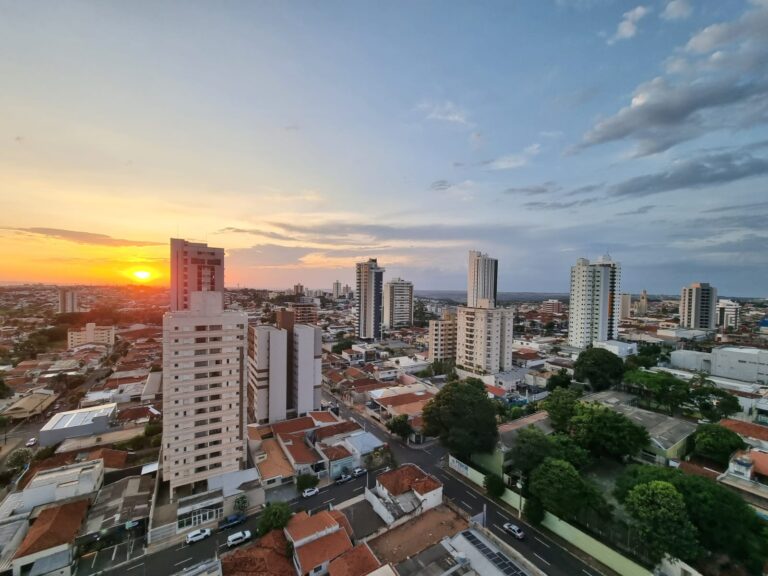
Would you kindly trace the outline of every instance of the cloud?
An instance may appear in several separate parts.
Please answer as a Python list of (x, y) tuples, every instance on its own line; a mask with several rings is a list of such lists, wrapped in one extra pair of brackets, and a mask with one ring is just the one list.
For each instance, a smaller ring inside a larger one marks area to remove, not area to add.
[(525, 148), (521, 153), (507, 155), (484, 163), (488, 169), (495, 170), (508, 170), (520, 168), (526, 166), (532, 158), (538, 155), (541, 151), (541, 147), (537, 142)]
[(564, 136), (564, 132), (557, 130), (555, 131), (543, 131), (539, 132), (539, 134), (542, 138), (553, 139), (558, 139), (563, 137)]
[(301, 130), (301, 126), (297, 124), (292, 124), (284, 126), (284, 130), (290, 132), (299, 131)]
[(599, 183), (595, 184), (591, 184), (582, 186), (572, 190), (565, 195), (567, 196), (573, 196), (592, 193), (604, 187), (605, 183)]
[(504, 194), (534, 196), (554, 193), (560, 190), (560, 187), (555, 184), (555, 182), (549, 181), (542, 184), (518, 187), (510, 187), (504, 190)]
[(9, 227), (5, 229), (27, 234), (59, 239), (81, 244), (109, 246), (119, 247), (124, 246), (153, 246), (165, 244), (167, 242), (160, 242), (120, 239), (111, 237), (107, 235), (80, 231), (52, 228), (39, 227), (19, 228), (11, 228)]
[(429, 188), (432, 191), (444, 191), (449, 189), (453, 185), (449, 181), (445, 180), (437, 180), (432, 183)]
[(590, 205), (602, 199), (600, 198), (585, 198), (585, 199), (569, 201), (535, 201), (524, 203), (523, 207), (534, 210), (561, 210), (580, 207)]
[(768, 33), (768, 3), (745, 13), (735, 21), (714, 24), (692, 35), (686, 45), (665, 61), (666, 74), (640, 84), (634, 90), (630, 103), (613, 115), (599, 121), (588, 131), (574, 151), (609, 142), (628, 140), (635, 142), (634, 156), (642, 156), (661, 152), (710, 132), (725, 129), (733, 131), (751, 129), (756, 125), (768, 122)]
[(641, 215), (647, 213), (655, 207), (654, 205), (645, 205), (637, 208), (633, 210), (619, 213), (616, 215), (619, 216)]
[(452, 102), (447, 100), (439, 103), (423, 103), (417, 108), (426, 113), (426, 119), (440, 121), (467, 127), (474, 126), (469, 120), (467, 112)]
[(692, 7), (689, 2), (689, 0), (670, 0), (666, 5), (660, 16), (663, 20), (679, 20), (688, 18), (692, 12)]
[(732, 212), (736, 211), (760, 209), (764, 208), (768, 209), (768, 200), (763, 202), (759, 202), (729, 206), (721, 206), (704, 210), (703, 209), (702, 213), (715, 213)]
[(650, 8), (640, 5), (623, 14), (623, 18), (617, 27), (615, 34), (607, 40), (607, 44), (612, 44), (618, 41), (632, 38), (636, 35), (639, 22), (650, 13)]
[(236, 233), (253, 235), (276, 240), (289, 241), (294, 240), (295, 238), (271, 231), (258, 229), (251, 229), (235, 227), (226, 227), (217, 231), (216, 234), (229, 233)]

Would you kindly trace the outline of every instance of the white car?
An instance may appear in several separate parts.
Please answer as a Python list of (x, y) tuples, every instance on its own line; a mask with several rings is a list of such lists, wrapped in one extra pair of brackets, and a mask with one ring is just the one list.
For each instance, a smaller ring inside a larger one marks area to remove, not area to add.
[(251, 533), (248, 529), (243, 531), (237, 532), (231, 535), (227, 539), (227, 544), (228, 548), (236, 546), (251, 539)]
[(191, 532), (187, 534), (186, 539), (186, 544), (192, 544), (199, 541), (203, 540), (211, 536), (211, 529), (199, 529)]
[(504, 523), (503, 528), (506, 532), (510, 534), (519, 540), (523, 540), (525, 538), (525, 534), (523, 530), (518, 526), (514, 524), (510, 523)]
[(365, 475), (367, 471), (365, 468), (357, 467), (352, 472), (352, 476), (356, 478)]
[(36, 446), (38, 442), (37, 438), (33, 437), (26, 442), (25, 446), (28, 447), (32, 447)]
[(304, 498), (308, 498), (315, 495), (319, 493), (319, 489), (316, 487), (311, 487), (313, 488), (308, 488), (303, 491), (302, 493), (302, 497)]

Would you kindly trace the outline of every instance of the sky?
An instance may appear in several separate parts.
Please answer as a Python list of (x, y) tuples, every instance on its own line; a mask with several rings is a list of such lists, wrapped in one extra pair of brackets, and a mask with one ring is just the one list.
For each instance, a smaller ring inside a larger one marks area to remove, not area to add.
[(421, 289), (465, 289), (468, 249), (480, 249), (499, 259), (499, 284), (502, 291), (567, 292), (570, 266), (580, 257), (595, 259), (607, 252), (622, 264), (622, 291), (678, 294), (681, 286), (700, 280), (731, 296), (768, 296), (768, 0), (586, 0), (267, 2), (0, 0), (0, 239), (5, 255), (0, 266), (1, 282), (120, 283), (137, 281), (134, 272), (147, 271), (150, 283), (167, 284), (168, 238), (180, 237), (226, 248), (226, 285), (283, 289), (299, 282), (311, 288), (330, 288), (334, 279), (353, 284), (354, 262), (376, 257), (387, 278), (404, 277)]

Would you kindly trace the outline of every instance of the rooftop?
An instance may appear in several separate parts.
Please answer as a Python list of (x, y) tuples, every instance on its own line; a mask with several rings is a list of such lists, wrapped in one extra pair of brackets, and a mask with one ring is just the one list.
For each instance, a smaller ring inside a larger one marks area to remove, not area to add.
[(763, 441), (768, 441), (768, 427), (753, 423), (751, 423), (730, 419), (723, 419), (718, 424), (746, 438), (751, 438)]
[(283, 434), (297, 432), (315, 428), (315, 422), (310, 416), (303, 416), (305, 417), (296, 418), (271, 424), (271, 427), (274, 434)]
[(312, 571), (313, 568), (322, 564), (333, 560), (352, 548), (352, 544), (345, 530), (338, 530), (297, 548), (295, 552), (299, 562), (301, 569), (304, 573)]
[(289, 434), (281, 434), (280, 438), (285, 448), (296, 464), (311, 464), (319, 461), (320, 457), (315, 450), (307, 445), (305, 441), (305, 436), (303, 432), (297, 432)]
[(404, 464), (397, 468), (379, 475), (376, 482), (380, 484), (393, 496), (397, 496), (412, 490), (421, 494), (425, 494), (442, 487), (442, 483), (434, 477), (426, 473), (420, 468), (414, 464)]
[(74, 542), (82, 524), (89, 506), (88, 498), (56, 506), (50, 507), (43, 510), (36, 520), (31, 526), (25, 538), (19, 547), (14, 557), (19, 558), (58, 546)]
[[(302, 511), (292, 516), (285, 528), (291, 540), (295, 542), (300, 541), (319, 532), (338, 526), (338, 522), (328, 511), (322, 511), (310, 516), (305, 512)], [(315, 566), (313, 564), (310, 568)]]
[(329, 572), (330, 576), (364, 576), (381, 566), (381, 564), (370, 549), (367, 544), (363, 543), (358, 545), (344, 553), (329, 564)]
[(316, 441), (321, 441), (336, 435), (357, 431), (362, 429), (359, 424), (351, 420), (347, 420), (334, 424), (319, 428), (315, 432), (315, 437)]
[(96, 417), (108, 417), (116, 411), (117, 403), (110, 403), (81, 409), (63, 412), (54, 415), (41, 429), (41, 431), (67, 428), (87, 425), (93, 422)]
[(257, 540), (253, 545), (244, 548), (240, 548), (233, 553), (225, 556), (221, 559), (223, 573), (229, 576), (295, 576), (295, 571), (292, 560), (286, 555), (287, 545), (287, 540), (282, 530), (273, 530)]
[(293, 476), (294, 471), (292, 466), (285, 456), (276, 439), (271, 438), (263, 440), (261, 447), (267, 455), (266, 459), (256, 464), (260, 474), (264, 480), (280, 476), (285, 477), (289, 477)]
[(326, 411), (315, 411), (313, 412), (308, 412), (307, 415), (312, 418), (315, 422), (326, 423), (335, 423), (339, 421), (334, 414), (330, 412)]
[(149, 517), (151, 500), (154, 487), (154, 479), (149, 476), (130, 476), (105, 486), (100, 490), (92, 507), (88, 514), (84, 529), (82, 534), (90, 534), (109, 529), (119, 525), (123, 525), (129, 521)]

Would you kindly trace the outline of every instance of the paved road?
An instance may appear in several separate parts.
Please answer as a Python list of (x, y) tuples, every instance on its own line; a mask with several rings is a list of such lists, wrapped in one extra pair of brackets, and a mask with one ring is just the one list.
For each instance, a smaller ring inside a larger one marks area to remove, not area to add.
[[(388, 443), (399, 463), (413, 462), (438, 478), (444, 483), (443, 495), (471, 514), (476, 515), (486, 509), (486, 527), (520, 553), (549, 576), (597, 576), (601, 574), (571, 554), (549, 538), (521, 520), (514, 517), (505, 509), (485, 497), (483, 492), (453, 476), (442, 465), (446, 452), (441, 446), (435, 444), (429, 447), (407, 446), (383, 430), (375, 423), (341, 405), (340, 412), (342, 417), (354, 419), (381, 440)], [(226, 537), (237, 531), (247, 529), (256, 534), (259, 516), (251, 516), (245, 523), (231, 529), (213, 534), (211, 538), (191, 545), (181, 543), (136, 560), (110, 573), (122, 572), (126, 576), (132, 576), (174, 573), (226, 550)], [(356, 479), (341, 486), (332, 485), (321, 490), (319, 494), (308, 499), (295, 499), (290, 502), (293, 509), (319, 510), (328, 508), (329, 504), (337, 504), (361, 494), (367, 481), (372, 486), (376, 480), (371, 476)], [(510, 521), (522, 527), (527, 536), (522, 542), (505, 533), (501, 526)], [(325, 400), (332, 399), (324, 392)]]

